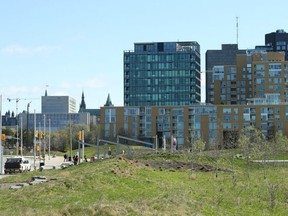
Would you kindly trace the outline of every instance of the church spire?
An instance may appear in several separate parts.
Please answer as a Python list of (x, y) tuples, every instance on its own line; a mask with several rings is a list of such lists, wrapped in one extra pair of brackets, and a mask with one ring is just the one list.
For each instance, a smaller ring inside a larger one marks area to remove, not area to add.
[(114, 106), (111, 101), (110, 97), (110, 93), (108, 93), (108, 98), (107, 96), (106, 104), (103, 106)]
[(84, 93), (82, 90), (82, 97), (79, 111), (82, 111), (86, 109), (86, 105), (84, 97)]
[(45, 95), (43, 96), (48, 96), (47, 91), (47, 89), (48, 85), (46, 85), (45, 91)]

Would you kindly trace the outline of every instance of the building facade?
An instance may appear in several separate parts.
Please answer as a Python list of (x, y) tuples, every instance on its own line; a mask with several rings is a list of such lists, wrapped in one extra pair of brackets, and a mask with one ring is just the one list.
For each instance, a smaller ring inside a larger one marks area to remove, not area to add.
[(48, 96), (46, 91), (44, 96), (41, 97), (41, 113), (76, 113), (76, 100), (73, 98), (69, 96)]
[(220, 50), (208, 50), (207, 49), (205, 59), (206, 57), (206, 66), (205, 70), (206, 80), (206, 103), (210, 103), (214, 104), (215, 103), (213, 94), (214, 90), (213, 73), (215, 73), (215, 70), (221, 70), (221, 74), (223, 70), (223, 69), (219, 68), (218, 65), (222, 67), (232, 65), (236, 65), (236, 58), (237, 54), (245, 54), (247, 50), (239, 50), (237, 44), (222, 44), (222, 49)]
[(100, 107), (101, 119), (101, 130), (100, 137), (103, 139), (117, 140), (117, 136), (119, 135), (154, 143), (156, 138), (160, 148), (164, 137), (168, 144), (171, 136), (176, 137), (180, 148), (191, 148), (194, 142), (201, 138), (206, 144), (206, 149), (213, 149), (220, 145), (225, 148), (235, 147), (241, 130), (251, 126), (258, 129), (269, 139), (275, 137), (276, 131), (288, 137), (288, 103), (280, 102), (280, 94), (265, 94), (264, 98), (257, 98), (249, 100), (247, 104), (243, 105), (225, 105), (197, 104), (190, 106), (180, 106), (126, 107)]
[(164, 136), (168, 140), (172, 136), (177, 138), (177, 143), (181, 146), (185, 145), (189, 147), (191, 139), (195, 140), (201, 137), (202, 134), (206, 141), (207, 140), (211, 142), (217, 138), (216, 129), (217, 131), (217, 107), (208, 104), (204, 105), (196, 104), (192, 106), (164, 106), (142, 107), (100, 107), (101, 119), (101, 131), (100, 136), (104, 139), (116, 140), (118, 135), (130, 137), (136, 139), (142, 140), (147, 142), (154, 143), (156, 135), (161, 148)]
[(223, 104), (227, 105), (240, 104), (246, 104), (248, 99), (255, 98), (264, 98), (266, 93), (279, 93), (281, 102), (288, 102), (288, 97), (287, 93), (288, 87), (288, 61), (285, 61), (285, 52), (270, 52), (255, 50), (248, 50), (246, 54), (238, 54), (236, 60), (236, 65), (230, 65), (214, 66), (212, 70), (212, 76), (213, 90), (210, 99), (213, 99), (214, 104)]
[(124, 106), (163, 106), (190, 105), (201, 101), (200, 76), (200, 45), (196, 42), (169, 42), (135, 43), (134, 46), (134, 51), (124, 51)]
[(288, 33), (286, 33), (283, 29), (279, 29), (275, 31), (277, 32), (273, 32), (266, 34), (265, 35), (265, 45), (269, 47), (267, 51), (278, 52), (282, 51), (285, 52), (285, 59), (288, 60)]
[(71, 124), (81, 124), (86, 125), (89, 129), (91, 121), (90, 117), (90, 113), (86, 112), (76, 113), (34, 113), (36, 114), (30, 113), (27, 116), (27, 113), (25, 112), (19, 114), (19, 118), (22, 122), (23, 128), (28, 128), (28, 130), (34, 130), (34, 121), (36, 124), (36, 130), (43, 130), (45, 124), (46, 131), (47, 129), (47, 132), (49, 127), (51, 131), (56, 131), (65, 128)]

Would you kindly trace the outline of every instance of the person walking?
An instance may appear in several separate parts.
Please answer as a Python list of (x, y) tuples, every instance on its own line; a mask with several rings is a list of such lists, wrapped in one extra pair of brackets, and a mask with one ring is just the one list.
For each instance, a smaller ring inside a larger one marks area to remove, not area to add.
[(112, 155), (112, 151), (110, 147), (108, 149), (108, 157), (110, 158)]
[(64, 162), (68, 161), (67, 160), (67, 154), (65, 152), (64, 157)]

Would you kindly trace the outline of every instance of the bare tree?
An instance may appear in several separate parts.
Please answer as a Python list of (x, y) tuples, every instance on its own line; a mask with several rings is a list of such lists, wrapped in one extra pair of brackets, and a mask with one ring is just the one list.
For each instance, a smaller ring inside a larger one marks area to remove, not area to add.
[(263, 153), (263, 144), (266, 143), (265, 138), (265, 137), (260, 131), (253, 127), (247, 127), (242, 130), (238, 141), (238, 145), (241, 150), (243, 155), (246, 160), (246, 171), (248, 179), (250, 176), (250, 167), (251, 159), (259, 158), (261, 154), (262, 151)]

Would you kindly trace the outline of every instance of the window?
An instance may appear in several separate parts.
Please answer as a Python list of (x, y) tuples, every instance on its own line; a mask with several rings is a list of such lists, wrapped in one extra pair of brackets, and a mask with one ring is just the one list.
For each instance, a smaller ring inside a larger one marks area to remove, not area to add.
[(267, 121), (268, 119), (267, 114), (261, 114), (261, 121)]
[(256, 64), (255, 66), (256, 70), (265, 70), (265, 65), (263, 64)]
[(269, 66), (269, 70), (272, 70), (270, 69), (275, 70), (281, 70), (282, 65), (280, 64), (282, 63), (270, 63)]
[(223, 128), (226, 129), (231, 129), (231, 123), (223, 123)]
[(244, 115), (243, 118), (244, 116), (244, 121), (250, 121), (250, 115), (244, 114)]
[(223, 108), (223, 113), (227, 114), (231, 114), (231, 108)]
[(223, 117), (223, 121), (231, 121), (231, 116), (228, 116), (224, 115)]
[(250, 114), (250, 108), (244, 108), (244, 114)]

